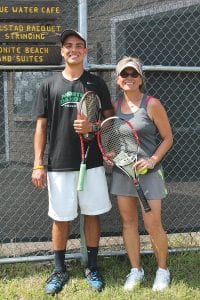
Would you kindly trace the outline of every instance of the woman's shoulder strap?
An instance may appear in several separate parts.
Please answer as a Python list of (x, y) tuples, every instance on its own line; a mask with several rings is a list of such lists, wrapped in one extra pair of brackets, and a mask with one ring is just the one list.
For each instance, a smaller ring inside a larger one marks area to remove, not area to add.
[(149, 102), (152, 97), (153, 96), (147, 95), (145, 100), (146, 108), (148, 106)]

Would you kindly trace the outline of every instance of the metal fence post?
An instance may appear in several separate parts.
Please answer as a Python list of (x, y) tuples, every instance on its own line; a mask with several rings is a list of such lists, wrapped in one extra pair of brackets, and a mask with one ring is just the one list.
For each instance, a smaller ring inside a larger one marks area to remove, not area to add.
[[(78, 30), (84, 37), (87, 43), (87, 0), (78, 0)], [(84, 62), (84, 67), (87, 68), (88, 64), (87, 57), (87, 55)]]
[[(78, 0), (78, 31), (83, 35), (87, 42), (87, 0)], [(81, 258), (81, 262), (84, 266), (87, 262), (87, 249), (85, 241), (84, 228), (84, 218), (82, 214), (80, 214), (80, 248)], [(86, 56), (84, 63), (84, 67), (87, 68), (87, 58)]]

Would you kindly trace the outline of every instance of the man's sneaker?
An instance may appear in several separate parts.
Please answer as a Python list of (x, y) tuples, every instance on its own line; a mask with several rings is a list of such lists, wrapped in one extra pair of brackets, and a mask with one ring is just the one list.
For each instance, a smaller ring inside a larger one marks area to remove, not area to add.
[(89, 285), (94, 289), (98, 291), (101, 291), (104, 285), (103, 280), (98, 270), (97, 269), (93, 270), (92, 270), (88, 268), (86, 268), (85, 271), (85, 276), (87, 280)]
[(135, 287), (141, 284), (141, 283), (144, 279), (144, 270), (142, 269), (139, 270), (138, 268), (132, 268), (130, 273), (127, 276), (127, 278), (124, 285), (124, 290), (129, 291), (133, 289)]
[(153, 287), (153, 291), (162, 291), (168, 287), (170, 282), (170, 273), (168, 269), (163, 269), (159, 268), (156, 273), (156, 277), (154, 281)]
[(62, 289), (64, 285), (68, 280), (69, 276), (67, 272), (66, 271), (64, 272), (53, 272), (49, 278), (47, 279), (45, 287), (45, 290), (47, 294), (55, 294), (59, 293)]

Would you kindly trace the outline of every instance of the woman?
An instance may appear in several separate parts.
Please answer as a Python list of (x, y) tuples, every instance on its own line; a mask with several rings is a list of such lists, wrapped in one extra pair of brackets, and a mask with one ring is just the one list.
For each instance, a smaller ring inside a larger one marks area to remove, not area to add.
[[(133, 166), (137, 170), (143, 171), (147, 168), (149, 172), (145, 175), (140, 175), (139, 178), (141, 186), (147, 198), (152, 212), (145, 213), (142, 207), (142, 212), (145, 228), (149, 235), (158, 265), (158, 269), (156, 275), (153, 286), (153, 291), (162, 291), (170, 284), (170, 274), (167, 268), (167, 263), (168, 245), (167, 236), (163, 228), (161, 220), (161, 199), (165, 198), (166, 194), (166, 190), (162, 170), (161, 161), (167, 152), (171, 148), (173, 141), (172, 132), (166, 111), (159, 100), (143, 93), (144, 82), (144, 78), (140, 61), (138, 58), (126, 57), (118, 62), (116, 69), (117, 77), (117, 84), (123, 92), (123, 99), (117, 100), (114, 104), (116, 115), (130, 121), (136, 129), (138, 133), (140, 141), (140, 146), (138, 160)], [(131, 265), (131, 270), (124, 285), (124, 290), (131, 290), (143, 281), (144, 277), (144, 271), (141, 266), (140, 257), (140, 241), (138, 229), (138, 223), (137, 202), (138, 198), (136, 190), (131, 180), (116, 167), (113, 170), (113, 175), (111, 187), (111, 193), (117, 196), (118, 205), (123, 227), (123, 237), (125, 245)], [(161, 138), (161, 143), (157, 146), (156, 141), (157, 131)]]

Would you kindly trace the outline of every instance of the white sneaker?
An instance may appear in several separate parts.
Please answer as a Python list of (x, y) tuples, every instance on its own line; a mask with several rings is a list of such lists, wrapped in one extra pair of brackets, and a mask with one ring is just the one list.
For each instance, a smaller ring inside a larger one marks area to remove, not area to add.
[(168, 287), (170, 282), (170, 273), (168, 269), (164, 270), (166, 269), (159, 268), (156, 273), (156, 277), (154, 281), (153, 287), (153, 291), (162, 291)]
[(139, 285), (140, 285), (140, 284), (144, 279), (144, 271), (143, 269), (139, 270), (138, 268), (132, 268), (130, 273), (127, 276), (127, 278), (124, 285), (124, 290), (129, 291), (133, 289), (135, 287)]

